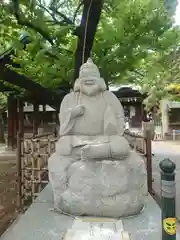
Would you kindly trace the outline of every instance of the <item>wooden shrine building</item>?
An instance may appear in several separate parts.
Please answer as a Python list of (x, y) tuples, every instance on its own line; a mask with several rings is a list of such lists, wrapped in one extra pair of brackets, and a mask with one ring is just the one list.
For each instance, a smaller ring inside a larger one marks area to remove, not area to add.
[(146, 117), (146, 114), (143, 107), (143, 101), (145, 97), (145, 96), (140, 93), (139, 88), (132, 85), (113, 85), (109, 87), (110, 92), (111, 91), (117, 96), (121, 103), (124, 109), (125, 117), (127, 117), (128, 118), (130, 122), (130, 126), (136, 128), (141, 128), (142, 124), (142, 121), (144, 121)]

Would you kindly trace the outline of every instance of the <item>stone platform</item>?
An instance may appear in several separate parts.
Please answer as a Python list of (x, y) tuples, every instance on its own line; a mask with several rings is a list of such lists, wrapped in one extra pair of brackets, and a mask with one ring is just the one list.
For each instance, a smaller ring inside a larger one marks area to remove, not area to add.
[[(128, 232), (131, 240), (150, 240), (154, 239), (161, 240), (161, 217), (160, 210), (151, 196), (147, 196), (145, 209), (142, 213), (137, 216), (119, 220), (113, 219), (77, 218), (69, 216), (57, 214), (52, 211), (53, 206), (52, 191), (50, 186), (48, 185), (41, 193), (37, 199), (30, 207), (25, 214), (19, 217), (11, 226), (0, 238), (0, 240), (64, 240), (73, 240), (77, 239), (82, 240), (92, 240), (96, 239), (97, 240), (102, 239), (100, 240), (110, 239), (105, 237), (101, 238), (97, 237), (97, 236), (89, 238), (88, 235), (88, 229), (87, 224), (92, 226), (95, 222), (102, 225), (102, 221), (106, 226), (106, 228), (100, 230), (106, 230), (110, 231), (109, 226), (113, 222), (116, 229), (117, 233), (122, 230)], [(67, 232), (72, 232), (72, 230), (78, 230), (77, 234), (80, 234), (78, 238), (76, 235), (76, 238), (71, 236), (72, 234), (66, 238)], [(114, 234), (114, 238), (110, 238), (113, 240), (119, 239), (124, 239)], [(82, 222), (86, 222), (86, 230), (82, 224), (77, 224), (81, 221)], [(83, 231), (79, 231), (78, 227), (82, 228)], [(180, 240), (180, 236), (178, 233), (177, 239)], [(84, 236), (85, 232), (87, 234)]]

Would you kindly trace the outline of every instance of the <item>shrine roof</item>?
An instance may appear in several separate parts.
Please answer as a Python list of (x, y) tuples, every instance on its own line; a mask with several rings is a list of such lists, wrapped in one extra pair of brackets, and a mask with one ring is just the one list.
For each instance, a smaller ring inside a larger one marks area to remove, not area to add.
[(109, 88), (109, 90), (113, 92), (117, 97), (121, 99), (121, 98), (123, 99), (127, 98), (132, 99), (130, 98), (144, 99), (145, 96), (140, 93), (140, 88), (141, 90), (140, 86), (132, 85), (128, 85), (129, 84), (125, 85), (111, 85)]

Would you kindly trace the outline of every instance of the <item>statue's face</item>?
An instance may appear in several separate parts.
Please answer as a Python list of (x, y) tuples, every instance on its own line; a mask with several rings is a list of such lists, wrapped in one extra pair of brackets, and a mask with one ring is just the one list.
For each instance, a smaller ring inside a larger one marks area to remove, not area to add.
[(87, 95), (92, 96), (96, 95), (97, 94), (102, 91), (101, 86), (101, 82), (102, 80), (100, 79), (91, 78), (87, 79), (81, 79), (80, 84), (80, 92), (81, 92)]
[(91, 59), (87, 59), (89, 60), (81, 66), (79, 74), (79, 78), (76, 81), (74, 86), (74, 90), (75, 92), (79, 92), (79, 91), (87, 95), (95, 95), (106, 90), (106, 85), (104, 81), (105, 80), (100, 77), (100, 73), (97, 67), (92, 61)]

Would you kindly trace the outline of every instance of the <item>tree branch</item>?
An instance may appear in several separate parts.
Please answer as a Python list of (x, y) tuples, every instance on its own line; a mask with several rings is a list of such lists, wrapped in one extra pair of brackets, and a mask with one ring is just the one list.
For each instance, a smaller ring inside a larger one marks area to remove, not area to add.
[[(39, 7), (46, 11), (52, 18), (56, 24), (60, 24), (60, 22), (56, 19), (54, 15), (49, 9), (44, 6), (40, 4), (38, 4), (38, 8)], [(49, 22), (54, 22), (52, 20), (50, 21), (46, 21)]]
[(20, 16), (20, 5), (19, 0), (12, 0), (12, 1), (14, 5), (14, 14), (19, 25), (25, 26), (37, 32), (46, 40), (52, 45), (54, 45), (53, 40), (49, 35), (49, 34), (39, 27), (28, 21), (24, 18), (23, 20)]
[(52, 6), (50, 8), (51, 11), (54, 11), (52, 12), (58, 15), (62, 18), (63, 18), (63, 21), (61, 22), (64, 22), (68, 24), (69, 25), (74, 25), (73, 21), (67, 17), (62, 13), (57, 10), (57, 9)]
[(144, 77), (144, 74), (141, 73), (137, 70), (133, 70), (133, 72), (141, 76), (142, 77)]
[(77, 14), (81, 7), (84, 3), (84, 0), (82, 0), (78, 6), (74, 14), (73, 21), (74, 24), (75, 22), (75, 21)]
[(63, 26), (67, 26), (67, 25), (64, 21), (60, 21), (56, 20), (58, 21), (52, 20), (48, 20), (44, 22), (51, 24), (51, 26), (56, 26), (54, 25)]
[(63, 6), (66, 2), (66, 0), (62, 1), (58, 1), (57, 3), (57, 0), (52, 0), (50, 4), (50, 8), (56, 7), (55, 8), (57, 9), (63, 7)]
[(65, 25), (64, 19), (61, 21), (60, 21), (56, 18), (54, 13), (49, 10), (49, 9), (44, 6), (40, 4), (38, 4), (38, 8), (39, 7), (46, 11), (52, 18), (52, 20), (47, 20), (46, 23), (51, 23), (53, 25), (62, 25), (63, 26), (68, 24), (66, 23)]
[[(49, 51), (47, 51), (45, 52), (47, 56), (51, 57), (51, 58), (59, 60), (59, 58), (57, 57), (58, 56), (53, 53)], [(73, 54), (73, 52), (67, 49), (61, 48), (63, 49), (59, 49), (66, 52), (70, 54)]]

